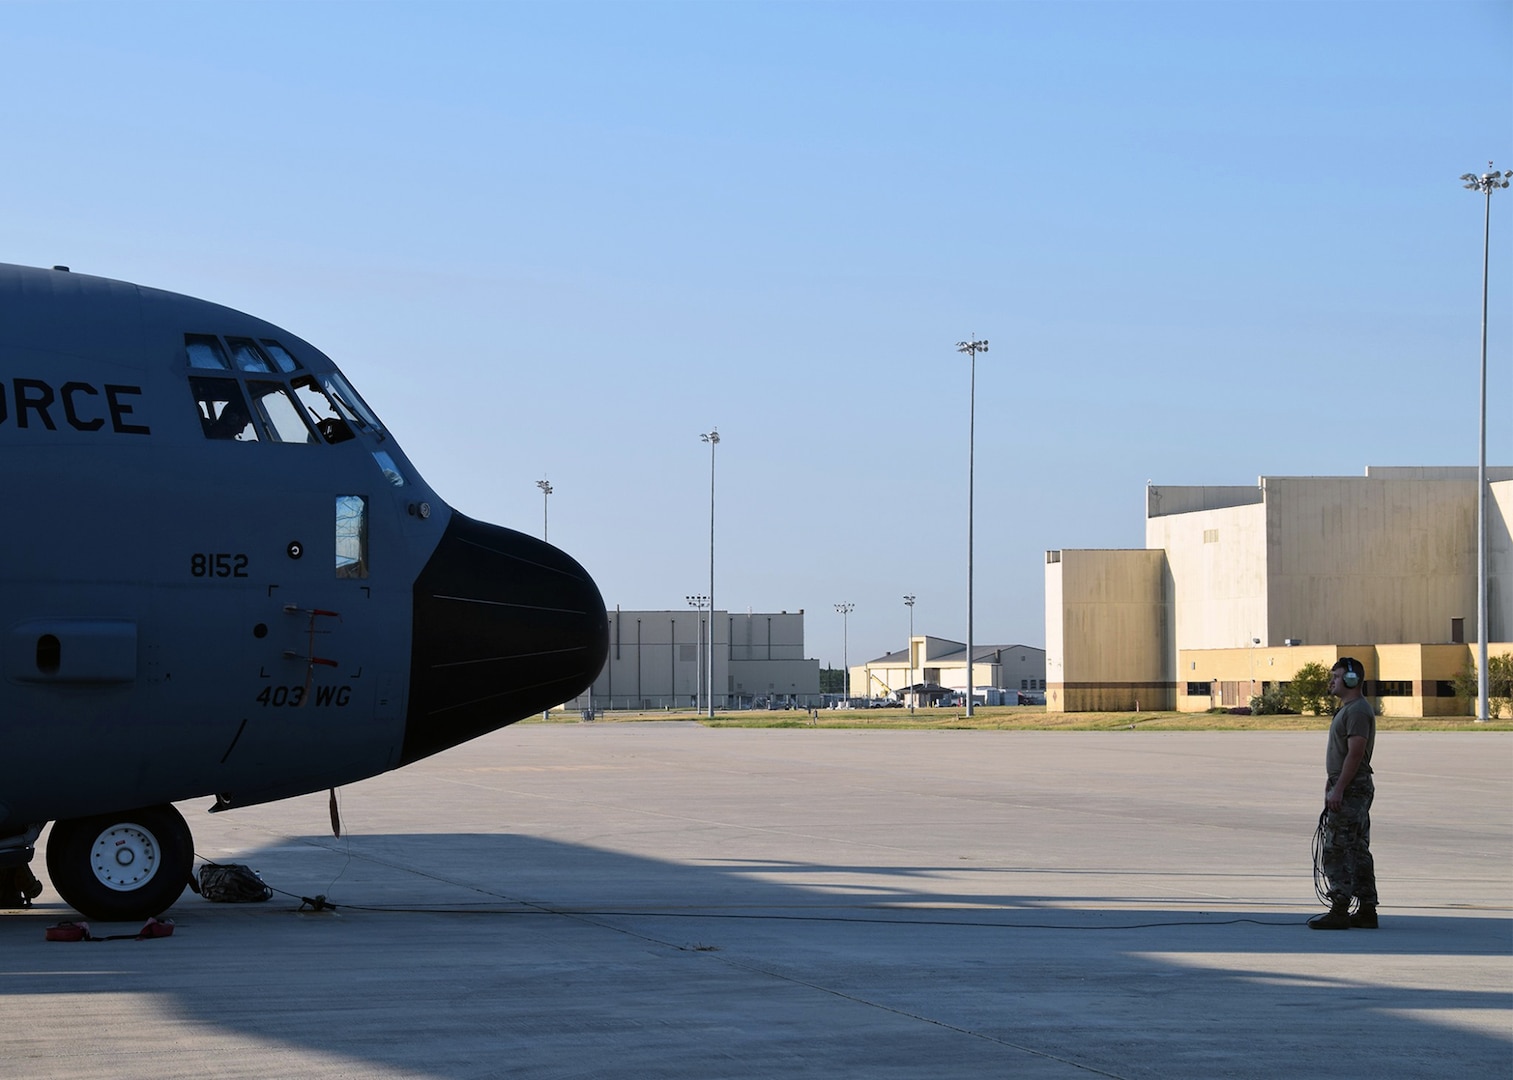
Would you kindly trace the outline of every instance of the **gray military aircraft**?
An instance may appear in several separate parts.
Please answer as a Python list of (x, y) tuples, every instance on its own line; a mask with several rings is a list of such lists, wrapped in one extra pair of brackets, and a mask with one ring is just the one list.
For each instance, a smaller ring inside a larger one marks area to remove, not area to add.
[(45, 824), (52, 821), (45, 857), (51, 882), (68, 905), (97, 919), (136, 919), (160, 913), (180, 896), (193, 870), (192, 834), (173, 802), (207, 796), (217, 812), (343, 785), (410, 763), (558, 704), (588, 688), (608, 654), (607, 612), (596, 584), (575, 560), (539, 539), (465, 517), (436, 496), (330, 358), (293, 334), (247, 314), (195, 298), (67, 271), (0, 264), (0, 463), (9, 512), (0, 533), (0, 872), (24, 873)]

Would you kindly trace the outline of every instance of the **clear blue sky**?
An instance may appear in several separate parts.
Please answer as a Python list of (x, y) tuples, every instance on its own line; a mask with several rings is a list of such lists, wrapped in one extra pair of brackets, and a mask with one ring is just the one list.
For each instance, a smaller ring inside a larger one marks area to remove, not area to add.
[[(917, 631), (964, 639), (968, 364), (953, 343), (974, 334), (992, 341), (977, 376), (976, 641), (1043, 645), (1044, 549), (1143, 546), (1143, 484), (1251, 484), (1259, 475), (1358, 474), (1366, 464), (1475, 464), (1483, 204), (1456, 176), (1513, 163), (1513, 3), (1428, 3), (0, 4), (0, 261), (54, 265), (190, 293), (256, 313), (312, 341), (339, 362), (442, 496), (468, 514), (534, 532), (541, 527), (540, 477), (551, 478), (550, 537), (591, 569), (611, 606), (666, 609), (707, 588), (709, 452), (697, 434), (718, 425), (717, 603), (732, 610), (807, 610), (808, 653), (838, 667), (843, 656), (838, 601), (851, 601), (851, 662), (903, 647), (911, 591)], [(1513, 464), (1513, 189), (1494, 197), (1490, 459)]]

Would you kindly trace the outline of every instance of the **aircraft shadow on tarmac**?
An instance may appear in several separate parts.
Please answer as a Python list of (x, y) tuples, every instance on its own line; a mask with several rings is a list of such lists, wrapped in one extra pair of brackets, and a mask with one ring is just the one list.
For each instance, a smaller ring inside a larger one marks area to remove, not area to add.
[[(756, 859), (684, 864), (513, 834), (390, 835), (294, 838), (241, 857), (280, 892), (268, 904), (214, 905), (188, 893), (170, 912), (178, 932), (167, 941), (44, 945), (42, 927), (71, 915), (46, 892), (36, 908), (0, 917), (1, 1052), (41, 994), (151, 995), (155, 1014), (284, 1046), (423, 1076), (493, 1075), (503, 1045), (512, 1056), (511, 1076), (593, 1075), (614, 1060), (614, 1075), (683, 1076), (743, 1075), (729, 1055), (778, 1055), (789, 1076), (839, 1069), (860, 1075), (877, 1054), (908, 1072), (940, 1065), (939, 1039), (973, 1034), (959, 1076), (999, 1071), (1024, 1054), (1114, 1076), (1279, 1075), (1337, 1053), (1338, 1022), (1321, 1022), (1347, 1002), (1359, 1040), (1348, 1076), (1507, 1075), (1508, 1040), (1425, 1016), (1452, 1011), (1507, 1015), (1509, 995), (1490, 989), (1433, 989), (1382, 973), (1415, 958), (1442, 973), (1456, 958), (1509, 956), (1510, 919), (1450, 915), (1384, 916), (1383, 931), (1316, 934), (1295, 910), (1216, 910), (1183, 900), (1107, 896), (1085, 886), (1053, 897), (1002, 889), (986, 895), (938, 887), (953, 868), (819, 865)], [(1058, 871), (1005, 866), (1004, 884)], [(302, 896), (336, 904), (335, 912), (299, 913)]]

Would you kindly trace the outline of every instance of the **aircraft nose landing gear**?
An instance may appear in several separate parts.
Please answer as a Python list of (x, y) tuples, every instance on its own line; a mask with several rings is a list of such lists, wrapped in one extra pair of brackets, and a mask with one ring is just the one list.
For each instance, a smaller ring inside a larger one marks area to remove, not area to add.
[(174, 806), (167, 805), (55, 822), (47, 844), (46, 863), (54, 888), (68, 904), (86, 916), (103, 921), (136, 920), (160, 914), (176, 901), (190, 880), (194, 849), (188, 826)]

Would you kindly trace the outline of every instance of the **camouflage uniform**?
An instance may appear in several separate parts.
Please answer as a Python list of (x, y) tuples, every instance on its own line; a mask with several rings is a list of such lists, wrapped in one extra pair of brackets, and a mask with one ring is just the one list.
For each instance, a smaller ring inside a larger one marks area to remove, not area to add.
[(1375, 907), (1378, 901), (1373, 860), (1370, 850), (1370, 809), (1375, 795), (1371, 762), (1376, 730), (1374, 710), (1366, 699), (1358, 698), (1343, 705), (1336, 714), (1331, 725), (1326, 763), (1327, 781), (1326, 792), (1333, 788), (1343, 765), (1350, 736), (1364, 736), (1367, 741), (1365, 755), (1354, 778), (1343, 794), (1341, 809), (1327, 812), (1324, 838), (1323, 869), (1329, 884), (1329, 896), (1333, 905), (1348, 905), (1354, 896), (1365, 907)]
[[(1340, 810), (1327, 813), (1324, 836), (1323, 869), (1329, 885), (1329, 897), (1333, 905), (1348, 905), (1353, 897), (1358, 898), (1362, 906), (1375, 907), (1378, 901), (1373, 858), (1370, 849), (1370, 809), (1374, 796), (1374, 785), (1370, 773), (1355, 779), (1345, 791)], [(1331, 788), (1336, 777), (1330, 777)]]

